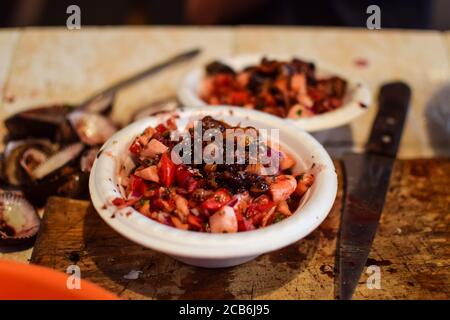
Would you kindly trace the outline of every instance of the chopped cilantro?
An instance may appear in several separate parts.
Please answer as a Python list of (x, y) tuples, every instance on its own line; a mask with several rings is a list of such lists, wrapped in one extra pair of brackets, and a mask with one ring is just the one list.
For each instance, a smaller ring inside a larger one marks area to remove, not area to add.
[(283, 214), (279, 213), (277, 213), (277, 214), (273, 222), (273, 223), (277, 223), (283, 220), (285, 217)]
[(151, 159), (145, 158), (147, 159), (143, 159), (145, 160), (143, 161), (145, 165), (149, 166), (154, 165), (154, 161), (155, 160)]

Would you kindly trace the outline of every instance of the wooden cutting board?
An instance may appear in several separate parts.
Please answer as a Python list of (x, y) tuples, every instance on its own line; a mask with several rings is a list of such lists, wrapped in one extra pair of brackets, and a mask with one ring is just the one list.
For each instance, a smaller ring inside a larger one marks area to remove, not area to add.
[[(330, 214), (320, 227), (304, 239), (284, 249), (261, 256), (255, 260), (240, 266), (223, 269), (203, 269), (185, 265), (171, 258), (128, 241), (108, 227), (97, 214), (89, 202), (52, 197), (47, 205), (43, 222), (30, 262), (63, 271), (70, 265), (75, 264), (80, 267), (82, 278), (89, 280), (127, 299), (334, 299), (335, 275), (334, 264), (335, 250), (342, 196), (341, 167), (336, 163), (340, 179), (340, 187), (336, 201)], [(380, 289), (369, 289), (366, 284), (367, 274), (362, 274), (354, 299), (450, 299), (450, 159), (396, 161), (380, 226), (367, 264), (380, 267)], [(138, 279), (128, 279), (134, 275), (138, 275)]]

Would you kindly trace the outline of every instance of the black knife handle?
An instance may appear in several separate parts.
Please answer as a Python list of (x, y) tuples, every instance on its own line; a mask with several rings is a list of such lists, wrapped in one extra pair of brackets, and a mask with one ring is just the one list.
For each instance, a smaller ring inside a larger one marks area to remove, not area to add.
[(366, 148), (366, 152), (395, 158), (398, 150), (403, 129), (411, 97), (411, 89), (405, 82), (391, 82), (382, 86), (379, 93), (378, 101), (379, 109), (373, 124), (372, 129)]

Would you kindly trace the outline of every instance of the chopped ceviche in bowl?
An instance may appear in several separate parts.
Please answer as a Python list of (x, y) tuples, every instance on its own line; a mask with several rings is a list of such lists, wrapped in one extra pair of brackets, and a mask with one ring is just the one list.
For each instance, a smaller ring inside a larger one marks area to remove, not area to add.
[(287, 61), (263, 58), (259, 63), (247, 66), (241, 70), (237, 70), (222, 62), (214, 61), (205, 67), (205, 75), (200, 84), (199, 93), (201, 99), (210, 105), (231, 105), (260, 110), (284, 118), (290, 118), (294, 119), (305, 118), (335, 110), (343, 106), (348, 87), (347, 81), (340, 77), (336, 76), (321, 77), (317, 75), (315, 64), (295, 58)]
[[(190, 123), (182, 132), (177, 126), (174, 118), (170, 118), (163, 123), (153, 127), (148, 127), (132, 141), (128, 150), (133, 161), (131, 170), (120, 170), (119, 175), (124, 197), (117, 197), (111, 201), (117, 208), (132, 207), (143, 215), (162, 224), (184, 230), (212, 233), (233, 233), (258, 229), (274, 224), (291, 216), (298, 208), (301, 198), (314, 183), (314, 175), (310, 172), (293, 172), (296, 160), (278, 144), (270, 140), (265, 141), (257, 130), (252, 127), (233, 126), (209, 116), (205, 116), (195, 123)], [(197, 132), (202, 137), (209, 136), (209, 139), (198, 140)], [(195, 159), (200, 149), (201, 160)], [(238, 130), (242, 135), (234, 135)]]
[[(138, 244), (166, 254), (184, 263), (204, 267), (229, 267), (249, 261), (261, 254), (279, 249), (305, 237), (320, 225), (332, 208), (337, 193), (337, 177), (333, 163), (325, 149), (308, 133), (278, 117), (245, 108), (222, 106), (209, 106), (202, 108), (182, 108), (174, 112), (156, 115), (136, 121), (113, 135), (101, 148), (94, 162), (90, 176), (89, 186), (92, 203), (100, 216), (107, 224), (121, 235)], [(239, 135), (240, 130), (246, 134)]]

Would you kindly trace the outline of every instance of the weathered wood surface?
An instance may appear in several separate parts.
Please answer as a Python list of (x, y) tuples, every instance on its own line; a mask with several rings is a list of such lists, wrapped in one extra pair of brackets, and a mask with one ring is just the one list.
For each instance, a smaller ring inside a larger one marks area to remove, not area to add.
[[(43, 265), (63, 271), (72, 263), (80, 266), (82, 277), (100, 285), (126, 299), (218, 299), (333, 299), (335, 275), (334, 269), (335, 249), (342, 195), (341, 188), (333, 209), (323, 224), (306, 238), (284, 249), (264, 255), (253, 261), (237, 267), (214, 270), (191, 267), (178, 262), (171, 258), (134, 244), (117, 234), (102, 221), (89, 202), (55, 198), (49, 200), (42, 227), (32, 257), (32, 263)], [(442, 160), (416, 160), (398, 161), (395, 166), (380, 226), (367, 265), (378, 265), (381, 270), (381, 289), (368, 289), (366, 285), (367, 274), (363, 274), (354, 299), (450, 299), (450, 188), (450, 159)], [(138, 280), (128, 280), (123, 277), (133, 270), (141, 271)]]

